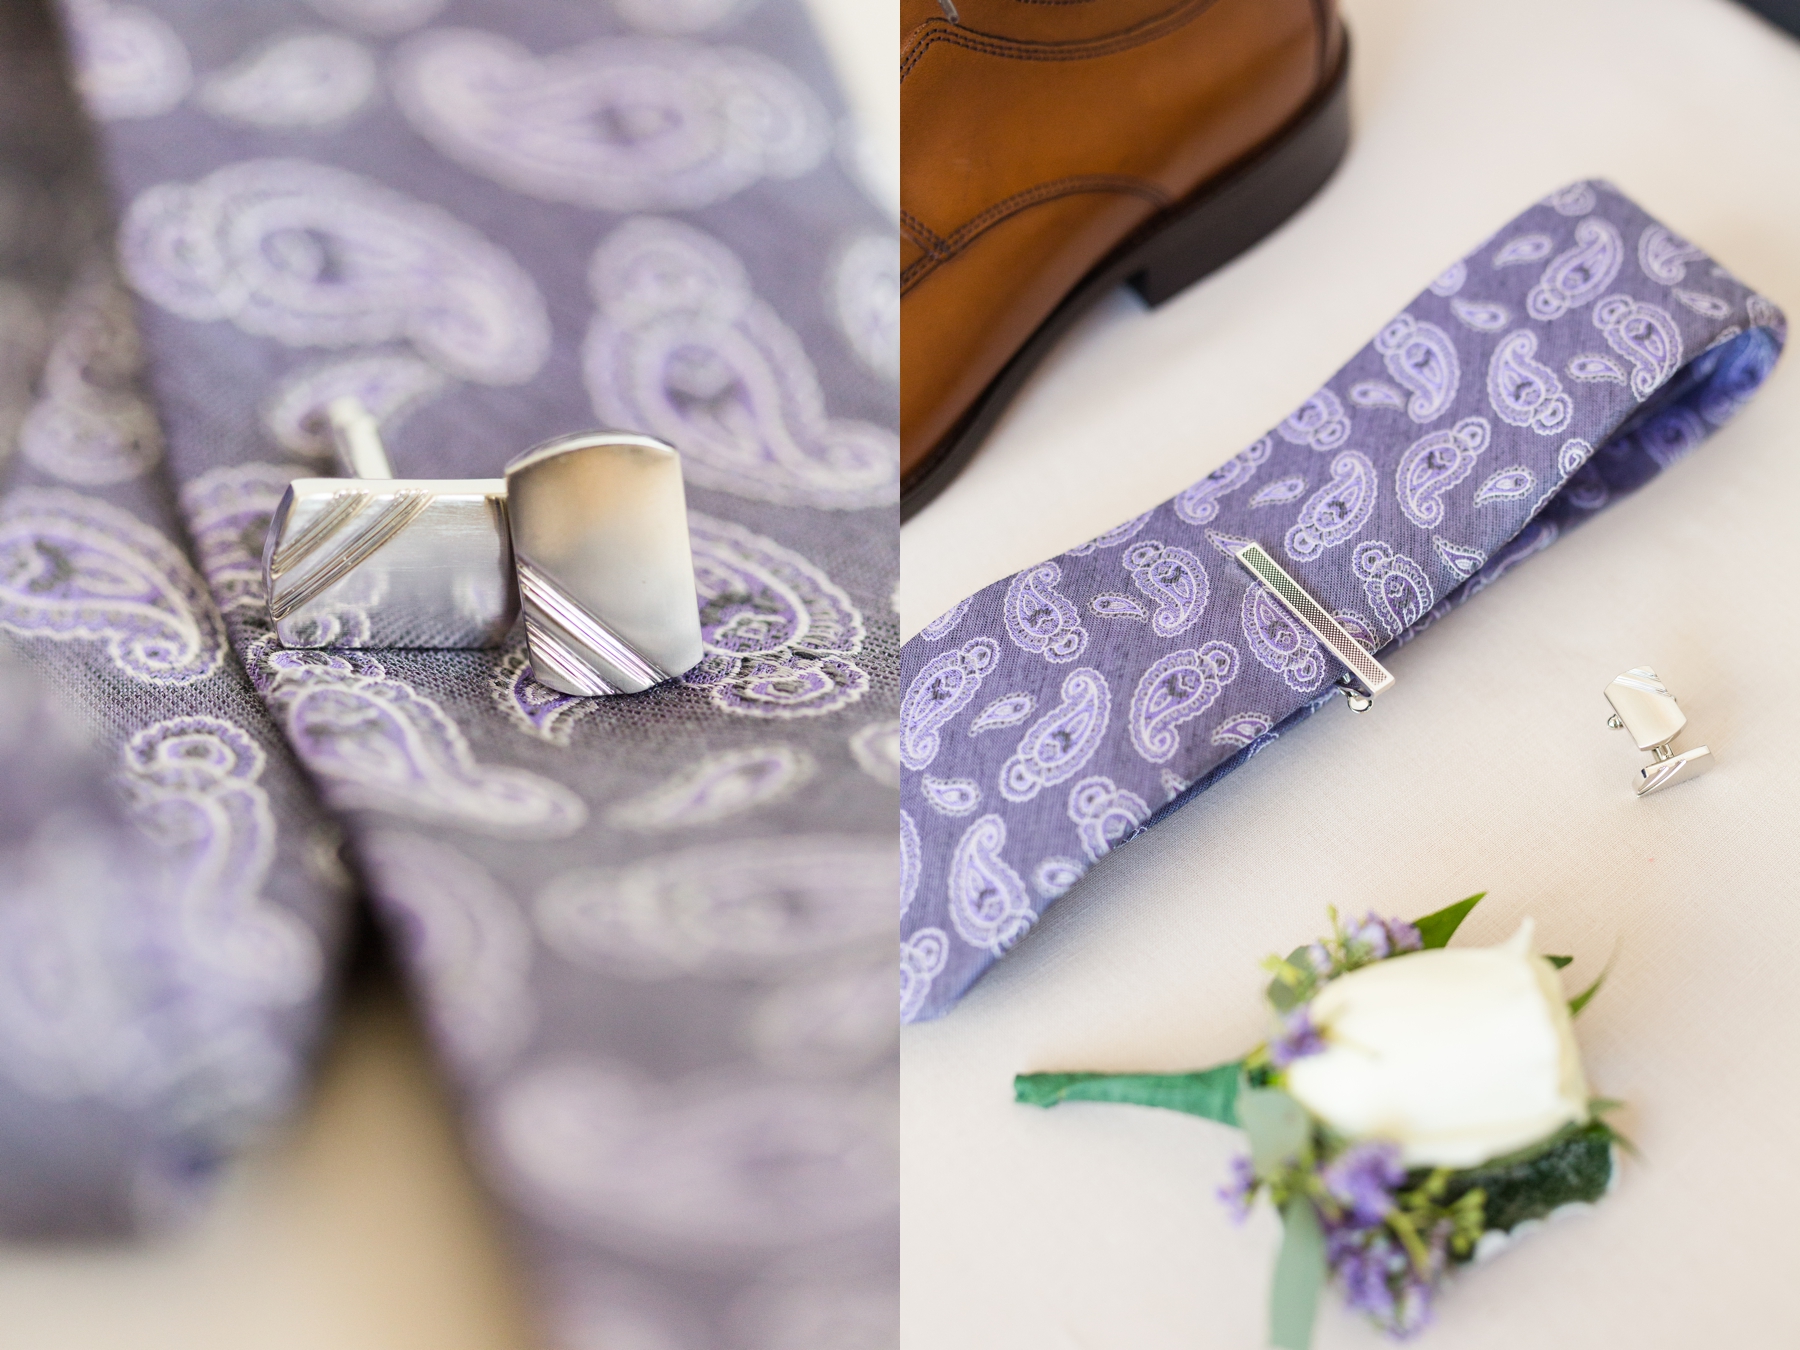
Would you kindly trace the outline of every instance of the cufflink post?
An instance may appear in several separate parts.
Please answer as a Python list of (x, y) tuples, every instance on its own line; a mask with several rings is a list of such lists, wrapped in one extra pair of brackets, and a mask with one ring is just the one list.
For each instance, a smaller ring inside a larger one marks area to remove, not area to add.
[(395, 477), (382, 442), (378, 422), (355, 396), (340, 396), (327, 405), (326, 412), (336, 465), (342, 477), (360, 479), (391, 479)]
[(1611, 729), (1628, 731), (1639, 749), (1651, 753), (1653, 762), (1640, 769), (1635, 792), (1639, 798), (1706, 773), (1714, 764), (1709, 747), (1703, 745), (1677, 754), (1671, 744), (1688, 722), (1676, 699), (1650, 667), (1636, 667), (1613, 679), (1604, 693), (1613, 710), (1606, 723)]

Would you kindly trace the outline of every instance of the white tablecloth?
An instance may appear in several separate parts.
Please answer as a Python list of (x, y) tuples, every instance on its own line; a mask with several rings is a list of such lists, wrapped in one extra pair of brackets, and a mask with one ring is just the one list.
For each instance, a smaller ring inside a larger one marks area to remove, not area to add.
[[(1632, 1103), (1616, 1120), (1644, 1151), (1611, 1199), (1460, 1278), (1424, 1343), (1437, 1348), (1791, 1346), (1800, 1155), (1796, 1155), (1800, 824), (1800, 372), (1792, 355), (1745, 413), (1692, 456), (1504, 579), (1393, 659), (1398, 686), (1365, 718), (1332, 706), (1157, 830), (1107, 859), (944, 1020), (903, 1034), (904, 1350), (1212, 1350), (1260, 1346), (1279, 1224), (1265, 1208), (1235, 1229), (1214, 1197), (1240, 1136), (1178, 1114), (1095, 1104), (1040, 1111), (1010, 1104), (1012, 1074), (1042, 1069), (1194, 1069), (1236, 1055), (1262, 1036), (1259, 959), (1320, 932), (1326, 905), (1415, 916), (1481, 888), (1491, 892), (1458, 941), (1493, 943), (1534, 915), (1542, 950), (1577, 953), (1572, 990), (1615, 958), (1611, 980), (1577, 1024), (1594, 1090)], [(1153, 314), (1121, 294), (1105, 304), (1047, 363), (961, 480), (903, 531), (903, 614), (908, 634), (967, 592), (1134, 515), (1212, 469), (1290, 411), (1435, 274), (1534, 199), (1574, 177), (1605, 176), (1800, 319), (1800, 44), (1725, 0), (1350, 0), (1355, 143), (1339, 175), (1298, 218), (1238, 262)], [(1605, 725), (1604, 684), (1638, 663), (1660, 671), (1718, 761), (1708, 778), (1640, 802), (1630, 790), (1641, 756)], [(1320, 1317), (1318, 1350), (1387, 1343), (1331, 1301)]]

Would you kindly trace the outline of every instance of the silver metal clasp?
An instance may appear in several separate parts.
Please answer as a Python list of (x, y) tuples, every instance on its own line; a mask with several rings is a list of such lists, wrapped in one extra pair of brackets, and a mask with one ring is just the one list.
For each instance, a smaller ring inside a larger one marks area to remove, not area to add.
[(1235, 556), (1294, 620), (1306, 628), (1347, 671), (1336, 683), (1353, 712), (1369, 711), (1375, 699), (1394, 685), (1395, 677), (1328, 611), (1315, 600), (1260, 544), (1251, 542), (1238, 549)]
[(1699, 776), (1711, 768), (1714, 760), (1707, 745), (1678, 754), (1673, 751), (1672, 742), (1688, 723), (1674, 696), (1650, 667), (1637, 667), (1615, 678), (1604, 692), (1613, 711), (1606, 725), (1629, 733), (1640, 750), (1651, 753), (1654, 761), (1640, 770), (1635, 793), (1641, 797)]
[(483, 648), (502, 643), (523, 610), (534, 678), (561, 692), (584, 696), (639, 692), (690, 669), (703, 655), (679, 455), (674, 448), (646, 435), (596, 431), (557, 438), (512, 460), (503, 479), (395, 479), (376, 422), (357, 399), (343, 397), (326, 408), (337, 465), (344, 477), (294, 479), (273, 515), (262, 558), (269, 620), (283, 646), (306, 648)]

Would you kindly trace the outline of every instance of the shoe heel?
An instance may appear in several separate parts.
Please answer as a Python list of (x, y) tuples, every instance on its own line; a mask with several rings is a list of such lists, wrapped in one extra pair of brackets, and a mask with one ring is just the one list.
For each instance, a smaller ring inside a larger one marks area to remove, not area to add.
[(1269, 234), (1308, 201), (1330, 177), (1346, 152), (1349, 136), (1347, 43), (1332, 83), (1275, 140), (1203, 194), (1177, 205), (1144, 242), (1125, 279), (1152, 306), (1157, 306), (1230, 261)]

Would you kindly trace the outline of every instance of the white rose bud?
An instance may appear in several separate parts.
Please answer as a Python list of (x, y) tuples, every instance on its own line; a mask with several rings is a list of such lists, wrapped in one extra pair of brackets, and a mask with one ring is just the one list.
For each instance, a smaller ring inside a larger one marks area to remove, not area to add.
[(1540, 1141), (1560, 1128), (1588, 1118), (1588, 1094), (1568, 1007), (1552, 966), (1531, 951), (1532, 922), (1527, 918), (1512, 939), (1496, 947), (1425, 950), (1383, 960), (1337, 978), (1310, 1002), (1312, 1022), (1323, 1032), (1326, 1050), (1294, 1061), (1287, 1070), (1287, 1091), (1317, 1117), (1350, 1139), (1379, 1138), (1398, 1143), (1406, 1166), (1468, 1167)]

